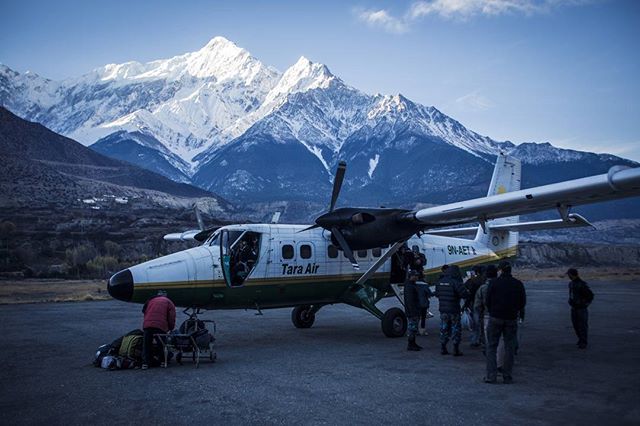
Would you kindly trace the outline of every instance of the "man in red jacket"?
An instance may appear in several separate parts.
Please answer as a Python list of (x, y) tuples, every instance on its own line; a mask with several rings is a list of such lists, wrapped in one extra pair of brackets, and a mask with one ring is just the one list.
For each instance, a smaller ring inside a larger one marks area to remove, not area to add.
[(167, 297), (165, 291), (160, 290), (157, 295), (150, 298), (143, 307), (142, 311), (144, 315), (143, 326), (144, 333), (143, 348), (143, 360), (142, 369), (148, 369), (152, 356), (153, 339), (155, 334), (164, 334), (174, 329), (175, 325), (176, 313), (175, 306), (171, 300)]

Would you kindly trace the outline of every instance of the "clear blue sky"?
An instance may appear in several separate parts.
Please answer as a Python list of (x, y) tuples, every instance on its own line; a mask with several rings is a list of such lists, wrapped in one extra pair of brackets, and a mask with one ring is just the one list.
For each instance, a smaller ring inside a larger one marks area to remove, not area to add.
[(3, 0), (0, 16), (0, 62), (20, 71), (31, 70), (43, 76), (56, 79), (80, 75), (104, 64), (134, 60), (143, 62), (197, 50), (217, 34), (227, 37), (265, 63), (283, 71), (303, 55), (316, 62), (322, 62), (347, 83), (369, 93), (402, 94), (415, 101), (437, 107), (471, 129), (499, 140), (549, 142), (562, 147), (609, 152), (640, 161), (640, 1), (592, 0), (461, 0), (393, 1), (353, 0), (312, 2), (302, 1), (152, 1), (58, 1)]

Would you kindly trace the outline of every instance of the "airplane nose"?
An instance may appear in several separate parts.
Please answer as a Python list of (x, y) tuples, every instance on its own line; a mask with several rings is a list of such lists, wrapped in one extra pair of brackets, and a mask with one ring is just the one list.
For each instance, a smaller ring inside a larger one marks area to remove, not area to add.
[(125, 269), (116, 273), (109, 279), (108, 284), (108, 291), (111, 296), (116, 299), (124, 301), (130, 301), (133, 295), (133, 278), (131, 273), (129, 269)]

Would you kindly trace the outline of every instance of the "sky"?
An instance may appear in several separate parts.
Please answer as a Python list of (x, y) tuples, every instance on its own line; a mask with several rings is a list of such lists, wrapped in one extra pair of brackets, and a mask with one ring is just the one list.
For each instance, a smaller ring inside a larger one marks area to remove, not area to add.
[(640, 161), (640, 1), (608, 0), (454, 0), (386, 1), (367, 0), (317, 1), (128, 1), (112, 0), (108, 2), (3, 0), (0, 16), (0, 62), (20, 72), (28, 70), (55, 80), (78, 76), (108, 63), (144, 62), (198, 50), (216, 35), (225, 36), (266, 64), (284, 71), (302, 55), (326, 66), (348, 84), (370, 94), (402, 94), (413, 101), (438, 108), (472, 130), (497, 140), (521, 142), (550, 142), (559, 147), (609, 153)]

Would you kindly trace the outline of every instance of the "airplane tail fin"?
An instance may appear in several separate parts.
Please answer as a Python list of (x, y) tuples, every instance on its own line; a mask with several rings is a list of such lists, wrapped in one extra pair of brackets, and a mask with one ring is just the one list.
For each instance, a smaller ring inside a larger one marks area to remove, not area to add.
[[(519, 222), (519, 216), (512, 216), (493, 220), (489, 224), (479, 225), (476, 234), (475, 240), (483, 244), (502, 257), (514, 256), (518, 245), (518, 232), (511, 231), (491, 230), (490, 225), (499, 225), (514, 224)], [(500, 153), (497, 158), (487, 196), (491, 196), (508, 192), (517, 191), (521, 189), (521, 164), (520, 160)]]

